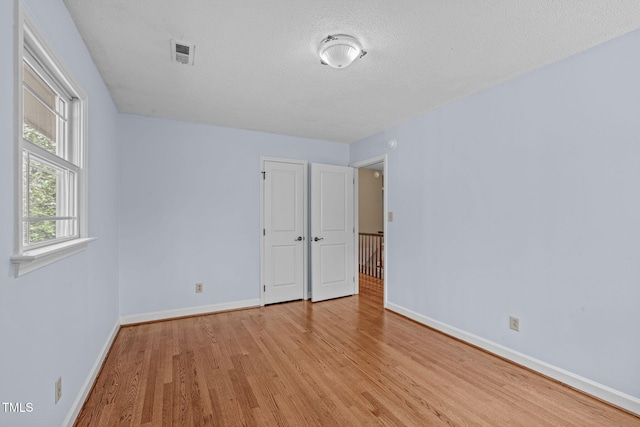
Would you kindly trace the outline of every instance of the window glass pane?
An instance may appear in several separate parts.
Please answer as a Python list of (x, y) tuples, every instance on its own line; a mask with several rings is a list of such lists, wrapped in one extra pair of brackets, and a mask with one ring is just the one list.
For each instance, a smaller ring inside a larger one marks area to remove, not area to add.
[[(65, 137), (59, 133), (64, 130), (64, 103), (57, 102), (58, 95), (25, 63), (24, 66), (24, 86), (23, 111), (24, 115), (23, 134), (24, 138), (41, 147), (55, 154), (58, 154), (58, 145), (59, 137)], [(62, 111), (57, 107), (62, 106)]]
[(57, 201), (56, 203), (58, 171), (50, 166), (36, 160), (32, 156), (29, 162), (28, 201), (28, 217), (52, 217), (56, 216), (57, 208)]
[(22, 205), (23, 209), (22, 210), (22, 215), (25, 219), (28, 215), (28, 178), (27, 180), (28, 174), (28, 161), (29, 157), (27, 152), (23, 152), (22, 173)]
[(24, 195), (24, 200), (26, 216), (24, 243), (28, 245), (54, 239), (56, 238), (56, 225), (55, 221), (40, 221), (33, 218), (44, 217), (55, 217), (57, 212), (57, 188), (58, 174), (55, 169), (41, 162), (34, 159), (33, 156), (26, 154), (27, 191)]
[(25, 244), (29, 245), (46, 241), (56, 239), (56, 220), (49, 220), (47, 221), (29, 222), (26, 227), (28, 227), (28, 242)]
[(73, 160), (69, 158), (67, 151), (69, 147), (68, 148), (69, 140), (68, 142), (66, 131), (67, 133), (66, 109), (67, 104), (63, 98), (59, 97), (57, 105), (58, 106), (57, 110), (59, 114), (57, 121), (58, 126), (57, 127), (57, 139), (58, 143), (56, 145), (57, 151), (57, 155), (67, 160)]
[(56, 239), (78, 236), (78, 228), (76, 198), (77, 182), (77, 173), (56, 166), (27, 151), (23, 151), (23, 173), (25, 177), (25, 183), (23, 193), (23, 245), (28, 246)]
[(55, 239), (60, 239), (77, 235), (77, 220), (73, 219), (64, 219), (60, 220), (40, 220), (28, 221), (24, 223), (25, 233), (26, 237), (25, 241), (25, 245), (32, 245)]
[(27, 63), (24, 63), (24, 82), (35, 95), (43, 101), (43, 104), (51, 110), (56, 110), (56, 102), (57, 94)]

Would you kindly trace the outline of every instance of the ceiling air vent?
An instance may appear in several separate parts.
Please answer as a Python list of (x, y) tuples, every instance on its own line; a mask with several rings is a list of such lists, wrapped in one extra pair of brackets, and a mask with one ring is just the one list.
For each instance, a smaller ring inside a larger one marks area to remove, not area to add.
[(184, 64), (188, 64), (193, 65), (194, 63), (195, 45), (182, 42), (176, 42), (175, 40), (171, 40), (171, 52), (172, 60), (179, 63)]

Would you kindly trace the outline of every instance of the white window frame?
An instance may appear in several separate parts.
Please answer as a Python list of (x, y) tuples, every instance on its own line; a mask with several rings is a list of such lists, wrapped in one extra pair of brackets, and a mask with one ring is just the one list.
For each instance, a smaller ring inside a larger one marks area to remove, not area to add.
[[(79, 83), (67, 69), (48, 42), (37, 28), (34, 21), (19, 4), (16, 10), (16, 24), (15, 75), (16, 79), (14, 87), (15, 110), (15, 158), (14, 162), (15, 176), (15, 198), (14, 202), (15, 222), (14, 254), (11, 258), (16, 276), (22, 275), (84, 250), (92, 239), (88, 235), (88, 225), (87, 198), (88, 194), (87, 175), (87, 147), (88, 95)], [(24, 241), (23, 194), (23, 151), (34, 152), (33, 145), (23, 139), (23, 100), (24, 59), (27, 54), (40, 66), (73, 101), (67, 108), (69, 109), (70, 125), (68, 131), (72, 137), (71, 147), (66, 148), (73, 151), (73, 171), (77, 176), (77, 186), (75, 194), (69, 194), (65, 191), (60, 191), (74, 203), (77, 217), (77, 232), (74, 236), (25, 247)]]

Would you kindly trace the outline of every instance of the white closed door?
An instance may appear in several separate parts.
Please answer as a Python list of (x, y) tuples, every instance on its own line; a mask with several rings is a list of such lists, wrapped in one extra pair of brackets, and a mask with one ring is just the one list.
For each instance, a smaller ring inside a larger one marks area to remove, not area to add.
[(300, 164), (266, 161), (264, 165), (264, 272), (264, 302), (267, 304), (302, 299), (304, 294), (304, 272), (305, 256), (304, 246), (307, 242), (305, 238), (304, 222), (304, 165)]
[(354, 215), (354, 175), (353, 168), (331, 165), (311, 164), (311, 233), (310, 237), (311, 257), (311, 298), (313, 302), (351, 295), (355, 294)]

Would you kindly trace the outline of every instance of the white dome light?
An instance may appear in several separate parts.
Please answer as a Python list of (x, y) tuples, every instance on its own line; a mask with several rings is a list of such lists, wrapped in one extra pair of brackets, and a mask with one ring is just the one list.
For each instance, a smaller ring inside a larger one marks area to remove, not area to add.
[(361, 44), (353, 37), (346, 35), (330, 35), (321, 41), (318, 49), (318, 53), (322, 64), (327, 65), (333, 68), (345, 68), (352, 64), (356, 59), (364, 56), (367, 52), (363, 50)]

